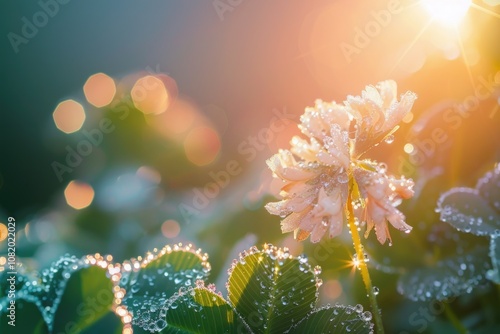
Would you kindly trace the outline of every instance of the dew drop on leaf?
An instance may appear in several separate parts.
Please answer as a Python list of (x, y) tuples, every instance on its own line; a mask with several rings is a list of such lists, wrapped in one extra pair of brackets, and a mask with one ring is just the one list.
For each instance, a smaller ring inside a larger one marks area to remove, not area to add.
[(313, 271), (315, 275), (320, 275), (322, 271), (322, 268), (318, 265), (315, 266)]

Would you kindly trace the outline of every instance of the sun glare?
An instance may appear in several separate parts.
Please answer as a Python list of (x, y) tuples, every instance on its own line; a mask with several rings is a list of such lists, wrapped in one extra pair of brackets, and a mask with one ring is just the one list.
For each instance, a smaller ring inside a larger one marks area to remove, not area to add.
[(472, 0), (422, 0), (422, 4), (434, 19), (440, 23), (450, 26), (457, 25), (463, 18), (466, 14), (471, 5)]

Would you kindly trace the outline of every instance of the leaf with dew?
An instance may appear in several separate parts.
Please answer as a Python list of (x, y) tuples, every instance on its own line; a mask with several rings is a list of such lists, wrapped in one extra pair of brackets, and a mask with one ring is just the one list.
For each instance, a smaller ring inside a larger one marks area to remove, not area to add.
[(287, 249), (280, 249), (271, 245), (264, 245), (264, 250), (259, 250), (254, 247), (248, 251), (241, 254), (239, 260), (235, 260), (229, 272), (230, 274), (227, 285), (229, 301), (254, 332), (283, 333), (307, 315), (314, 307), (317, 299), (318, 291), (321, 281), (317, 276), (320, 272), (320, 267), (312, 269), (306, 257), (295, 258), (290, 255)]
[(491, 235), (500, 229), (500, 214), (493, 208), (489, 205), (488, 201), (481, 197), (480, 193), (477, 189), (465, 188), (455, 188), (443, 194), (438, 201), (438, 207), (437, 211), (440, 212), (440, 216), (441, 220), (448, 223), (460, 231), (477, 235)]
[[(35, 300), (29, 300), (22, 298), (12, 299), (4, 298), (0, 303), (0, 333), (21, 334), (48, 334), (49, 330), (42, 314)], [(10, 300), (15, 302), (14, 306), (15, 308), (13, 313), (7, 308), (11, 305)]]
[(373, 315), (368, 311), (363, 311), (363, 307), (359, 304), (355, 306), (346, 306), (338, 304), (332, 307), (328, 306), (311, 312), (301, 321), (290, 329), (289, 334), (316, 333), (330, 334), (341, 333), (347, 333), (366, 334), (373, 333), (373, 329), (374, 325), (371, 321)]
[(500, 284), (500, 234), (491, 235), (489, 254), (492, 263), (492, 267), (487, 273), (487, 278), (497, 284)]
[(494, 209), (500, 214), (500, 164), (497, 164), (495, 168), (491, 171), (487, 172), (482, 178), (478, 180), (476, 187), (478, 189), (480, 196), (486, 200), (490, 205)]
[(432, 267), (424, 267), (411, 270), (401, 276), (398, 282), (398, 291), (406, 297), (414, 301), (444, 300), (461, 295), (465, 293), (470, 293), (474, 288), (487, 282), (486, 275), (491, 266), (487, 259), (488, 255), (488, 251), (486, 247), (478, 247), (474, 250), (464, 255), (458, 255), (446, 258), (438, 262)]
[(168, 307), (165, 322), (167, 326), (161, 333), (222, 333), (252, 333), (246, 324), (222, 296), (215, 292), (215, 286), (211, 285), (205, 287), (203, 281), (198, 281), (196, 288), (186, 289), (173, 297), (167, 303)]
[(75, 332), (80, 332), (89, 327), (111, 312), (114, 301), (113, 284), (107, 274), (107, 269), (96, 265), (81, 268), (71, 274), (64, 289), (60, 291), (61, 295), (59, 304), (57, 308), (54, 312), (53, 329), (54, 333), (68, 332), (68, 328)]
[(166, 246), (162, 250), (147, 254), (143, 261), (132, 260), (123, 264), (122, 277), (119, 284), (126, 292), (123, 303), (133, 315), (133, 321), (134, 329), (139, 327), (147, 330), (151, 325), (160, 321), (164, 318), (164, 304), (181, 288), (192, 287), (197, 280), (203, 280), (207, 278), (210, 268), (207, 255), (202, 253), (200, 249), (196, 250), (192, 245), (180, 245)]

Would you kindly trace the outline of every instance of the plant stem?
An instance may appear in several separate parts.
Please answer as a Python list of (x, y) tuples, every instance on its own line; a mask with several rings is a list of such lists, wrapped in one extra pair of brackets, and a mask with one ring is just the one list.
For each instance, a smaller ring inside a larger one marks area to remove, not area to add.
[(349, 192), (347, 203), (348, 219), (349, 219), (348, 223), (350, 229), (354, 247), (356, 252), (357, 262), (357, 266), (361, 273), (362, 279), (366, 289), (369, 300), (371, 305), (372, 313), (375, 324), (376, 333), (383, 334), (384, 330), (380, 311), (373, 288), (367, 265), (365, 261), (364, 252), (359, 233), (355, 224), (354, 213), (352, 203), (352, 199), (351, 192)]
[(444, 303), (444, 307), (445, 313), (448, 319), (455, 329), (461, 334), (465, 334), (469, 333), (469, 332), (460, 321), (453, 311), (448, 303)]

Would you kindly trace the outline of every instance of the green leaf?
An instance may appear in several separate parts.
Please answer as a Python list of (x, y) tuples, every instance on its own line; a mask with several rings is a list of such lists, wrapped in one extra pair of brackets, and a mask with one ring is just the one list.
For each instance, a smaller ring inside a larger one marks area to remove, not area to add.
[(58, 306), (55, 312), (54, 316), (53, 333), (68, 332), (79, 332), (93, 324), (110, 312), (114, 300), (113, 285), (111, 281), (107, 276), (107, 270), (98, 266), (89, 266), (72, 273), (66, 284), (65, 289), (58, 292), (62, 295)]
[[(15, 309), (14, 318), (7, 316), (11, 313), (7, 308), (10, 304), (10, 299), (6, 298), (0, 303), (0, 333), (19, 334), (48, 334), (49, 332), (48, 327), (38, 307), (35, 303), (35, 301), (30, 301), (23, 299), (15, 299)], [(13, 324), (12, 319), (16, 321)], [(15, 326), (11, 325), (15, 324)]]
[(122, 334), (123, 330), (123, 325), (121, 320), (119, 316), (112, 311), (111, 310), (90, 326), (86, 327), (80, 334), (93, 334), (97, 333), (118, 334)]
[(161, 320), (164, 316), (161, 312), (166, 301), (183, 287), (185, 288), (193, 286), (196, 281), (206, 279), (210, 270), (210, 266), (207, 261), (207, 254), (201, 254), (201, 250), (194, 250), (191, 245), (184, 246), (176, 245), (173, 247), (167, 246), (158, 252), (147, 254), (142, 263), (135, 260), (124, 264), (122, 268), (133, 268), (130, 272), (124, 271), (120, 284), (126, 291), (123, 303), (133, 315), (134, 330), (139, 327), (146, 329), (153, 323)]
[[(159, 324), (166, 327), (160, 333), (251, 333), (248, 327), (239, 317), (230, 305), (219, 294), (215, 293), (215, 287), (210, 285), (208, 288), (204, 286), (202, 281), (199, 281), (196, 288), (187, 290), (179, 295), (172, 298), (167, 304), (166, 322)], [(151, 329), (156, 329), (154, 324)]]
[(292, 327), (288, 333), (292, 334), (315, 333), (330, 334), (339, 333), (346, 333), (367, 334), (373, 332), (373, 324), (371, 321), (372, 317), (371, 313), (367, 311), (363, 312), (363, 307), (359, 304), (354, 307), (352, 306), (337, 305), (331, 307), (327, 307), (316, 310), (312, 312), (305, 318), (296, 325)]
[(487, 278), (496, 283), (496, 284), (500, 284), (500, 235), (496, 234), (491, 236), (489, 254), (492, 264), (493, 268), (487, 272)]
[(436, 263), (435, 267), (428, 267), (413, 269), (401, 276), (398, 282), (398, 291), (408, 298), (414, 301), (445, 300), (462, 294), (471, 292), (473, 288), (486, 282), (486, 273), (491, 267), (487, 259), (488, 255), (487, 247), (478, 247), (473, 251), (469, 252), (465, 255), (458, 255), (444, 259)]
[(489, 204), (485, 199), (481, 197), (479, 190), (468, 188), (454, 188), (442, 195), (438, 202), (438, 210), (441, 220), (450, 224), (458, 230), (477, 235), (490, 235), (500, 228), (500, 216)]
[(474, 334), (483, 334), (500, 333), (500, 324), (496, 323), (497, 324), (488, 324), (476, 330), (474, 330)]
[(71, 276), (71, 273), (79, 269), (85, 263), (74, 256), (63, 256), (51, 265), (51, 267), (43, 271), (41, 277), (41, 284), (36, 288), (29, 292), (31, 294), (37, 297), (41, 302), (44, 315), (49, 324), (52, 322), (54, 313), (58, 306), (64, 289), (68, 280)]
[(286, 250), (279, 249), (271, 245), (264, 245), (264, 250), (260, 251), (254, 247), (248, 252), (242, 252), (239, 261), (235, 260), (231, 269), (228, 285), (228, 297), (230, 302), (254, 332), (262, 333), (283, 333), (294, 324), (298, 322), (309, 313), (316, 303), (317, 295), (317, 288), (321, 284), (305, 258), (292, 258)]
[(50, 268), (44, 270), (41, 275), (40, 280), (33, 280), (28, 284), (24, 284), (18, 295), (35, 303), (44, 319), (49, 331), (55, 333), (80, 331), (89, 326), (110, 311), (114, 300), (113, 285), (107, 274), (106, 268), (108, 264), (101, 256), (97, 255), (79, 259), (75, 257), (64, 256), (52, 264)]

